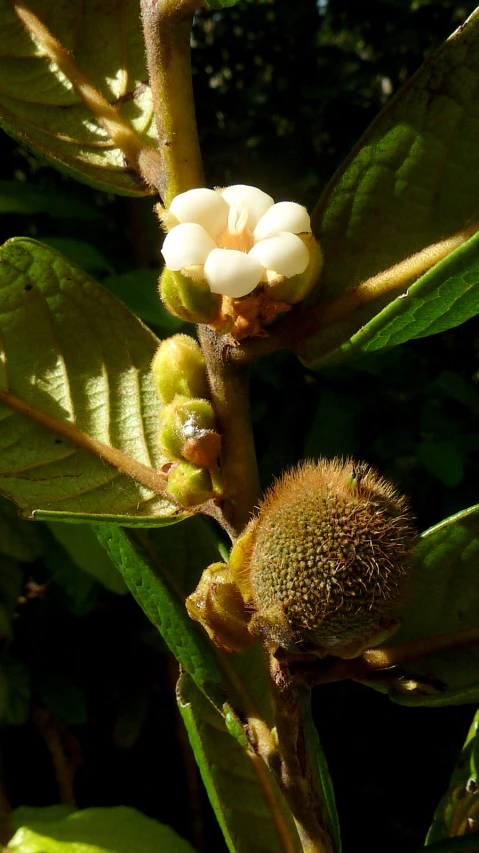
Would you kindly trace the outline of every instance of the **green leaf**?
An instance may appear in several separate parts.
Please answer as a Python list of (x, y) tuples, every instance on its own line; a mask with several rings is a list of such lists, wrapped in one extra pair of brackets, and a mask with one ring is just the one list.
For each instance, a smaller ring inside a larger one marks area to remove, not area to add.
[[(71, 83), (25, 29), (8, 0), (0, 0), (0, 24), (2, 31), (0, 50), (0, 123), (6, 131), (31, 147), (34, 151), (74, 177), (106, 191), (137, 196), (147, 195), (151, 192), (125, 162), (125, 156), (81, 100)], [(108, 101), (148, 144), (156, 144), (150, 87), (144, 82), (147, 78), (144, 50), (138, 5), (117, 0), (99, 4), (93, 0), (74, 0), (60, 5), (54, 0), (31, 0), (29, 7), (73, 56), (76, 64)]]
[(479, 11), (475, 10), (467, 21), (419, 70), (383, 110), (364, 135), (323, 193), (313, 216), (313, 229), (321, 243), (325, 259), (318, 295), (321, 300), (334, 297), (427, 246), (452, 234), (479, 218), (479, 170), (477, 166), (479, 151), (478, 87), (479, 83)]
[(477, 234), (422, 276), (408, 289), (407, 293), (395, 298), (380, 310), (381, 304), (371, 303), (352, 313), (350, 317), (339, 321), (326, 330), (305, 341), (296, 352), (310, 368), (321, 368), (341, 363), (368, 353), (377, 352), (411, 340), (439, 333), (461, 324), (479, 312), (479, 234)]
[(82, 811), (56, 812), (49, 807), (45, 809), (29, 809), (22, 807), (11, 814), (12, 825), (18, 825), (19, 818), (24, 821), (8, 844), (8, 849), (13, 853), (140, 853), (158, 853), (163, 850), (167, 853), (195, 853), (190, 844), (179, 836), (169, 827), (149, 818), (132, 808), (121, 806), (110, 808), (90, 808)]
[[(411, 598), (406, 604), (400, 628), (386, 644), (393, 646), (401, 643), (435, 637), (459, 630), (476, 628), (479, 624), (479, 600), (475, 592), (477, 584), (477, 568), (479, 557), (479, 506), (474, 506), (451, 517), (423, 533), (415, 553)], [(405, 665), (405, 674), (397, 676), (393, 673), (388, 679), (380, 682), (369, 682), (370, 686), (387, 691), (391, 699), (399, 704), (439, 706), (479, 702), (479, 643), (436, 653)]]
[[(157, 493), (157, 472), (166, 461), (158, 449), (159, 401), (149, 367), (159, 342), (126, 308), (88, 276), (53, 250), (31, 240), (21, 238), (8, 241), (0, 252), (0, 491), (16, 502), (25, 516), (58, 520), (111, 520), (128, 525), (164, 525), (179, 520), (179, 509)], [(137, 472), (130, 476), (105, 461), (109, 447), (123, 452), (125, 465), (137, 464)], [(79, 436), (99, 440), (104, 446), (99, 455), (78, 446)], [(36, 406), (36, 421), (18, 410), (19, 401), (30, 410)], [(47, 421), (51, 417), (58, 419), (58, 426)], [(70, 438), (72, 428), (81, 432)], [(8, 395), (14, 395), (16, 403), (12, 403)]]
[(284, 800), (267, 768), (258, 757), (242, 748), (238, 742), (231, 734), (224, 721), (187, 675), (182, 674), (178, 686), (178, 705), (211, 803), (231, 853), (281, 853), (286, 851), (302, 849), (290, 814)]
[[(450, 837), (468, 835), (472, 830), (477, 828), (477, 796), (479, 789), (479, 710), (475, 715), (464, 745), (450, 780), (447, 792), (443, 796), (435, 812), (433, 822), (429, 830), (426, 841), (426, 846), (433, 845)], [(472, 819), (472, 826), (468, 823)]]
[[(121, 573), (128, 587), (150, 621), (157, 627), (166, 643), (185, 671), (189, 673), (199, 688), (205, 692), (218, 708), (222, 709), (227, 691), (227, 682), (215, 649), (203, 629), (189, 618), (185, 605), (184, 583), (191, 570), (193, 561), (187, 556), (186, 563), (178, 559), (178, 553), (172, 548), (167, 562), (158, 552), (146, 533), (136, 535), (115, 525), (101, 525), (96, 528), (97, 537)], [(181, 537), (173, 537), (178, 547), (188, 540), (188, 548), (194, 548), (194, 539), (191, 535), (198, 526), (199, 519), (190, 519), (188, 532), (183, 531)], [(209, 546), (210, 554), (219, 557), (213, 545)], [(200, 555), (208, 550), (200, 545), (198, 549)], [(215, 561), (211, 556), (202, 568)]]
[(86, 525), (66, 525), (62, 523), (46, 523), (50, 531), (76, 564), (85, 572), (97, 580), (106, 588), (120, 595), (127, 592), (126, 585), (117, 569), (101, 546), (90, 526)]
[(108, 224), (108, 221), (98, 208), (93, 205), (76, 198), (71, 194), (48, 188), (35, 186), (30, 183), (18, 181), (0, 181), (0, 214), (10, 214), (14, 213), (26, 215), (42, 214), (53, 219), (72, 219), (94, 221)]
[[(270, 730), (274, 724), (268, 680), (261, 647), (257, 646), (243, 654), (227, 654), (214, 647), (198, 624), (189, 619), (184, 602), (186, 595), (194, 590), (204, 567), (213, 562), (217, 562), (223, 546), (205, 519), (194, 517), (179, 526), (147, 531), (127, 531), (112, 525), (108, 528), (104, 525), (97, 527), (97, 535), (122, 573), (132, 593), (150, 620), (157, 628), (186, 673), (180, 684), (181, 698), (180, 705), (214, 808), (221, 810), (218, 818), (226, 833), (233, 850), (247, 850), (234, 835), (242, 832), (240, 798), (244, 784), (248, 786), (247, 800), (250, 801), (251, 758), (247, 758), (243, 748), (246, 743), (242, 722), (250, 718), (254, 726), (263, 721)], [(275, 832), (279, 822), (286, 820), (284, 830), (292, 845), (287, 850), (297, 849), (296, 835), (275, 784), (261, 766), (255, 766), (257, 809), (253, 820), (263, 827), (262, 834)], [(241, 786), (235, 790), (231, 777), (219, 770), (224, 764), (222, 756), (234, 755), (234, 767), (239, 766), (236, 781)], [(263, 817), (268, 796), (273, 816), (269, 818), (271, 826), (267, 831)], [(328, 779), (323, 756), (320, 770), (323, 780)], [(267, 850), (283, 850), (268, 841)], [(229, 810), (240, 812), (230, 816)], [(328, 806), (334, 802), (329, 795)]]

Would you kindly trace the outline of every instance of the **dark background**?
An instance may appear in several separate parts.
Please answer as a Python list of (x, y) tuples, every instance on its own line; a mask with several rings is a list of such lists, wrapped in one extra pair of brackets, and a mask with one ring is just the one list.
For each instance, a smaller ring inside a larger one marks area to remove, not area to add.
[[(226, 849), (207, 807), (174, 705), (175, 666), (133, 601), (79, 580), (73, 592), (59, 581), (58, 565), (68, 566), (68, 559), (44, 534), (42, 559), (24, 565), (24, 600), (17, 609), (13, 641), (4, 639), (4, 661), (20, 662), (24, 688), (22, 712), (15, 715), (13, 699), (21, 692), (14, 666), (6, 667), (9, 702), (1, 733), (3, 790), (9, 804), (47, 805), (60, 799), (47, 732), (53, 730), (64, 756), (76, 765), (75, 794), (79, 806), (130, 804), (188, 834), (199, 849), (221, 852)], [(193, 60), (198, 120), (209, 186), (248, 183), (258, 185), (278, 199), (292, 199), (313, 207), (328, 179), (381, 107), (428, 55), (474, 8), (476, 3), (427, 0), (378, 0), (314, 2), (309, 0), (244, 1), (224, 12), (201, 11), (195, 20)], [(288, 353), (279, 353), (256, 366), (253, 384), (253, 411), (263, 484), (300, 458), (352, 454), (378, 466), (410, 496), (420, 530), (479, 500), (478, 320), (459, 328), (320, 375), (307, 371)], [(366, 848), (371, 852), (409, 853), (420, 847), (473, 715), (474, 708), (410, 709), (393, 705), (387, 698), (361, 685), (347, 683), (315, 689), (315, 714), (334, 780), (346, 851)], [(97, 207), (105, 215), (102, 224), (43, 215), (0, 215), (1, 240), (18, 234), (65, 241), (65, 253), (82, 251), (73, 241), (87, 241), (97, 250), (82, 263), (100, 280), (141, 267), (155, 275), (159, 262), (159, 244), (151, 201), (114, 198), (73, 182), (38, 161), (6, 136), (0, 138), (0, 179), (29, 183), (46, 190), (62, 190)]]

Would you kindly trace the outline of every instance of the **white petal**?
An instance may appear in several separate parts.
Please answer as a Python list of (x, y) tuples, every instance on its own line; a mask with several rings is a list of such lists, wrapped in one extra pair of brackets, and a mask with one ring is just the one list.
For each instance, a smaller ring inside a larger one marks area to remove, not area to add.
[(176, 196), (170, 204), (169, 211), (175, 215), (180, 223), (192, 222), (201, 225), (215, 239), (227, 226), (229, 207), (221, 195), (208, 188), (198, 188), (187, 191)]
[(250, 250), (249, 256), (259, 260), (264, 267), (288, 278), (304, 272), (309, 262), (309, 251), (299, 236), (288, 232), (281, 232), (273, 236), (260, 241)]
[(175, 226), (166, 236), (162, 248), (162, 252), (167, 268), (172, 271), (177, 271), (192, 265), (203, 265), (209, 254), (216, 246), (214, 241), (201, 225), (194, 223), (185, 223)]
[(251, 292), (260, 282), (264, 272), (264, 268), (260, 261), (248, 254), (236, 250), (220, 249), (214, 249), (208, 256), (204, 269), (204, 273), (212, 292), (221, 294), (236, 298), (244, 296)]
[(227, 201), (229, 205), (244, 203), (248, 209), (248, 219), (246, 225), (249, 230), (253, 231), (260, 219), (275, 202), (272, 198), (258, 188), (246, 185), (233, 185), (225, 189), (221, 194), (223, 198)]
[(279, 202), (270, 207), (266, 213), (260, 219), (254, 231), (254, 236), (257, 241), (273, 235), (281, 231), (287, 231), (295, 234), (307, 232), (311, 232), (310, 217), (305, 207), (293, 202)]

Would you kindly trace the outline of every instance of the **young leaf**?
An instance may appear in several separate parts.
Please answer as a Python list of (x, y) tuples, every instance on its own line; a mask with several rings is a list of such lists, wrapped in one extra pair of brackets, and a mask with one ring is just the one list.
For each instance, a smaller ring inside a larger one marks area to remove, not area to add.
[(150, 373), (150, 364), (159, 342), (127, 309), (89, 277), (54, 251), (26, 238), (8, 241), (0, 252), (0, 490), (17, 503), (25, 516), (69, 520), (110, 520), (129, 525), (160, 525), (178, 520), (180, 510), (159, 494), (164, 486), (164, 477), (159, 470), (165, 461), (159, 451), (157, 435), (160, 404)]
[(231, 853), (298, 853), (302, 850), (291, 816), (283, 798), (271, 775), (260, 758), (242, 747), (231, 734), (222, 718), (198, 689), (188, 675), (182, 674), (178, 686), (178, 704), (205, 787), (228, 846)]
[[(0, 15), (2, 22), (2, 38), (0, 48), (0, 123), (6, 131), (29, 145), (33, 150), (73, 176), (105, 191), (138, 196), (151, 193), (133, 168), (131, 152), (101, 119), (101, 113), (112, 112), (114, 129), (115, 110), (123, 126), (123, 137), (134, 137), (137, 148), (154, 146), (155, 140), (151, 92), (148, 86), (138, 4), (116, 0), (108, 3), (74, 0), (60, 5), (54, 0), (32, 0), (30, 10), (60, 43), (67, 62), (55, 61), (39, 31), (25, 16), (25, 4), (0, 0)], [(77, 83), (82, 75), (88, 75), (88, 80), (106, 101), (96, 115), (80, 93)]]
[(334, 297), (427, 246), (455, 233), (479, 218), (479, 171), (476, 166), (479, 150), (478, 101), (479, 55), (479, 10), (470, 17), (420, 69), (375, 120), (326, 188), (313, 215), (313, 229), (323, 248), (324, 263), (318, 295), (321, 301)]
[[(402, 643), (436, 637), (451, 632), (476, 628), (479, 624), (479, 600), (473, 592), (476, 586), (477, 566), (479, 555), (479, 506), (475, 506), (451, 517), (423, 533), (415, 553), (413, 579), (410, 600), (405, 604), (401, 627), (385, 644), (392, 646)], [(386, 690), (392, 700), (400, 704), (438, 706), (477, 702), (479, 698), (479, 642), (436, 653), (404, 665), (404, 672), (393, 673), (382, 681), (368, 683), (377, 689)]]
[(479, 723), (479, 710), (475, 715), (459, 758), (451, 777), (448, 789), (442, 798), (436, 810), (433, 822), (429, 830), (426, 841), (426, 847), (451, 837), (465, 835), (477, 830), (477, 796), (479, 789), (479, 737), (478, 733)]
[(10, 853), (78, 853), (83, 850), (89, 853), (139, 853), (157, 853), (162, 850), (168, 853), (194, 853), (192, 846), (174, 832), (171, 828), (143, 815), (135, 809), (123, 806), (109, 808), (93, 808), (77, 811), (58, 807), (41, 809), (22, 807), (14, 811), (9, 820), (18, 829), (8, 843)]
[(477, 234), (422, 276), (405, 293), (396, 298), (380, 311), (376, 301), (368, 304), (314, 337), (306, 340), (296, 351), (309, 368), (322, 368), (398, 345), (407, 341), (439, 333), (461, 324), (479, 312), (479, 234)]

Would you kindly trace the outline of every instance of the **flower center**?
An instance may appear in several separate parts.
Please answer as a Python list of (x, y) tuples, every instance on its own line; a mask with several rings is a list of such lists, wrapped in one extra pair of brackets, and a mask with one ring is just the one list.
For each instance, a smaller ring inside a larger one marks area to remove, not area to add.
[(252, 233), (246, 226), (248, 218), (248, 209), (244, 203), (240, 202), (231, 204), (228, 216), (228, 222), (227, 227), (219, 236), (216, 241), (219, 248), (228, 249), (233, 249), (247, 253), (254, 246), (254, 239)]

